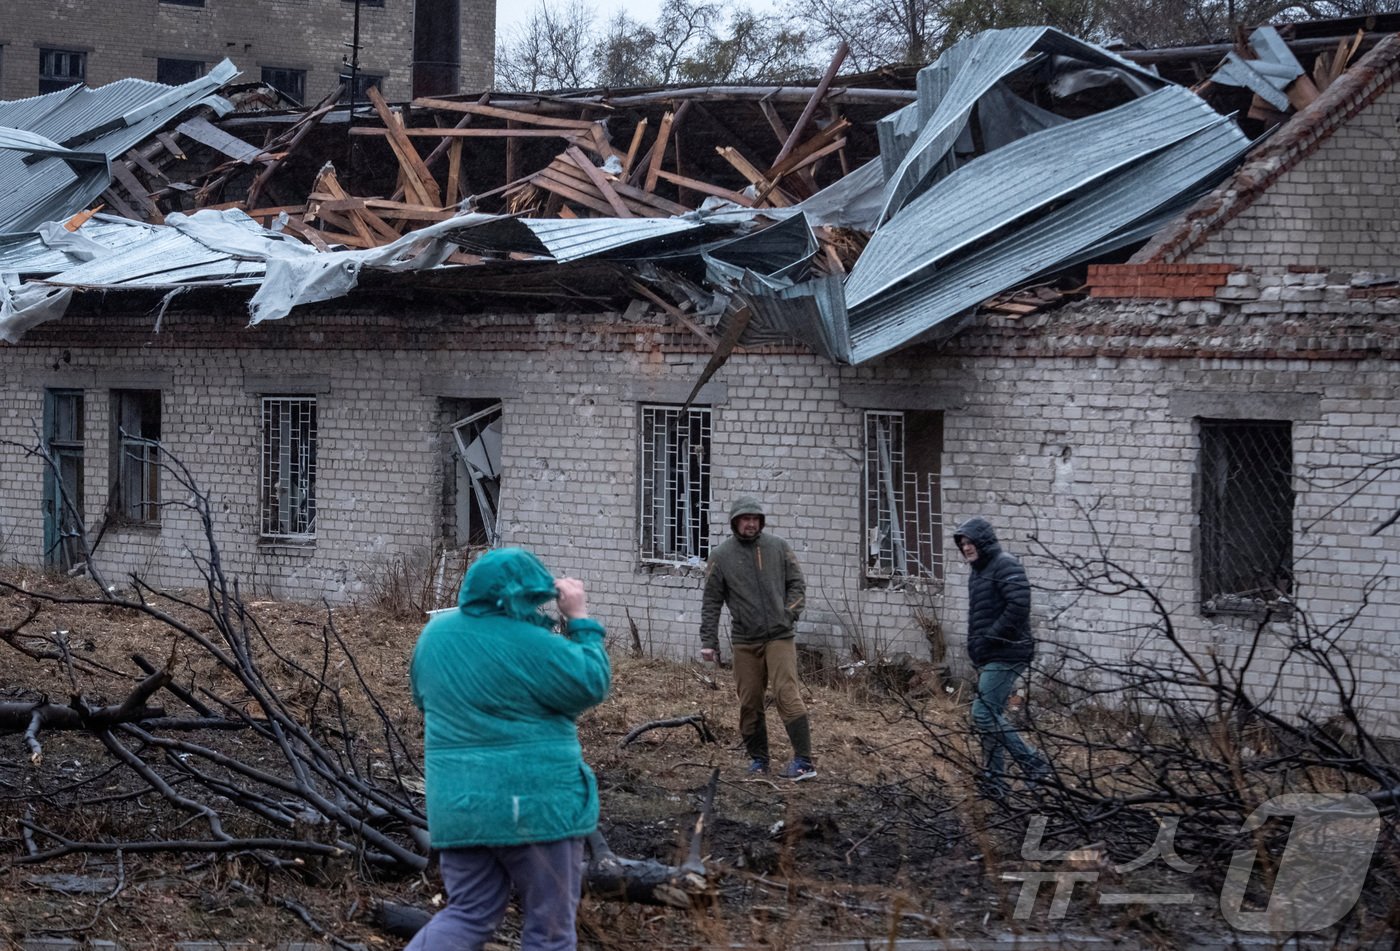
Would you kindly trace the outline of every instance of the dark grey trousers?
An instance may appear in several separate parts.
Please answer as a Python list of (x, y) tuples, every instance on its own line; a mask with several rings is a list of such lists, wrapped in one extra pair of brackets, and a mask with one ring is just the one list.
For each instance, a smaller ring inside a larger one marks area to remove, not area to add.
[(577, 838), (514, 846), (447, 849), (438, 854), (448, 902), (409, 943), (404, 951), (479, 951), (492, 936), (505, 914), (512, 884), (519, 897), (523, 916), (521, 951), (576, 951), (576, 910), (581, 888), (583, 839)]

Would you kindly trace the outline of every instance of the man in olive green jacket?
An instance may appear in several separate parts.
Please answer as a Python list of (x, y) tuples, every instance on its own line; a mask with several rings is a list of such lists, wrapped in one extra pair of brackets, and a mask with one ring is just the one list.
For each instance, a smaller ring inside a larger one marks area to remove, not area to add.
[(730, 524), (734, 534), (712, 551), (708, 560), (701, 619), (701, 658), (710, 662), (718, 659), (718, 625), (722, 606), (729, 607), (735, 681), (740, 704), (740, 732), (751, 760), (748, 772), (762, 775), (769, 770), (768, 738), (764, 711), (766, 690), (771, 684), (777, 709), (793, 747), (793, 759), (780, 775), (798, 782), (815, 777), (808, 716), (798, 681), (794, 626), (805, 605), (805, 582), (794, 552), (784, 540), (763, 531), (766, 520), (761, 504), (752, 497), (741, 497), (730, 508)]

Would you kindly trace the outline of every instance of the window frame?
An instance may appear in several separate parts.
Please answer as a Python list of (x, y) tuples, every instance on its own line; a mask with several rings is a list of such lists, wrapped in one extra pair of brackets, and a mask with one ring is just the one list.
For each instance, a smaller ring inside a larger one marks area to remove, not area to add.
[[(161, 505), (160, 482), (160, 446), (162, 418), (162, 392), (157, 389), (122, 388), (110, 390), (110, 446), (108, 515), (120, 525), (159, 527)], [(126, 426), (133, 420), (141, 431), (133, 434)], [(134, 481), (137, 488), (133, 491), (133, 474), (139, 476)]]
[[(643, 566), (702, 568), (711, 550), (710, 529), (713, 506), (713, 408), (708, 405), (648, 403), (638, 405), (637, 552)], [(682, 457), (689, 463), (682, 468)]]
[[(88, 51), (59, 47), (39, 47), (39, 94), (46, 94), (85, 84)], [(74, 61), (78, 67), (75, 74), (70, 67)], [(57, 68), (60, 64), (65, 67), (61, 72)]]
[[(1201, 611), (1204, 616), (1290, 616), (1292, 611), (1296, 506), (1295, 473), (1292, 422), (1288, 420), (1198, 417), (1197, 472), (1197, 579)], [(1276, 441), (1277, 462), (1286, 462), (1286, 471), (1268, 472), (1266, 459), (1260, 459), (1258, 470), (1239, 475), (1232, 468), (1248, 450), (1241, 444), (1247, 440), (1267, 449), (1268, 440)], [(1260, 568), (1249, 579), (1250, 569), (1231, 564), (1242, 556), (1250, 560), (1257, 551), (1274, 563), (1267, 583)], [(1247, 534), (1252, 538), (1244, 545), (1229, 542)], [(1262, 540), (1255, 538), (1261, 531), (1266, 534)]]
[[(316, 484), (318, 473), (317, 457), (319, 445), (318, 402), (316, 395), (300, 394), (265, 394), (260, 399), (260, 430), (259, 537), (261, 542), (276, 544), (314, 544), (317, 530)], [(283, 468), (292, 470), (292, 478), (283, 481)]]
[[(304, 104), (306, 100), (306, 86), (308, 70), (302, 68), (264, 65), (260, 67), (260, 81), (264, 84), (272, 87), (285, 97), (299, 104)], [(284, 74), (288, 77), (294, 77), (299, 88), (291, 89), (275, 81), (269, 74)]]
[[(945, 532), (943, 498), (944, 412), (937, 410), (905, 410), (865, 409), (862, 415), (861, 508), (862, 580), (867, 587), (913, 587), (942, 584), (946, 575)], [(911, 421), (922, 443), (910, 451)], [(907, 542), (911, 533), (915, 539), (912, 546)]]
[[(207, 63), (202, 60), (198, 60), (181, 57), (156, 57), (156, 81), (166, 85), (179, 86), (204, 76), (207, 70)], [(194, 67), (194, 74), (189, 79), (180, 79), (162, 78), (162, 64), (175, 64), (190, 65)], [(169, 0), (162, 0), (162, 2), (169, 2)]]

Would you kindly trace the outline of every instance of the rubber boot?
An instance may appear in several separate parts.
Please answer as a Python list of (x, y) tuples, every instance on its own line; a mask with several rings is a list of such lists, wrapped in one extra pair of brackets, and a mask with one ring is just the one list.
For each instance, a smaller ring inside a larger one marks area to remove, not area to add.
[(784, 724), (793, 749), (794, 758), (800, 758), (812, 761), (809, 717), (804, 715)]
[(760, 715), (756, 725), (755, 732), (744, 736), (743, 739), (746, 751), (751, 759), (761, 759), (765, 761), (769, 760), (769, 745), (765, 719)]

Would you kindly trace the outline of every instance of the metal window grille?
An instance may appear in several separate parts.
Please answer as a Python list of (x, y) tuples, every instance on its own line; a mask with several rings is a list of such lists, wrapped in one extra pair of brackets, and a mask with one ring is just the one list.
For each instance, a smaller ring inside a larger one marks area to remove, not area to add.
[(316, 515), (316, 402), (314, 397), (265, 397), (262, 401), (262, 506), (261, 533), (265, 538), (302, 539), (314, 536)]
[(1293, 584), (1293, 509), (1291, 424), (1287, 421), (1200, 420), (1200, 496), (1201, 590), (1203, 607), (1215, 613), (1252, 613), (1291, 594)]
[(45, 432), (47, 448), (54, 461), (54, 468), (46, 467), (44, 486), (45, 528), (45, 562), (65, 569), (78, 563), (82, 556), (81, 536), (84, 519), (84, 393), (77, 390), (47, 390), (45, 401)]
[[(943, 578), (941, 483), (941, 419), (940, 414), (869, 411), (865, 416), (864, 521), (866, 578), (874, 580), (934, 580)], [(914, 439), (925, 440), (925, 445), (909, 444)]]
[(159, 521), (159, 489), (160, 391), (119, 390), (113, 392), (113, 418), (116, 428), (114, 444), (116, 448), (112, 477), (113, 482), (112, 511), (119, 518), (125, 521), (150, 524)]
[(639, 502), (640, 512), (640, 554), (643, 562), (674, 564), (699, 564), (709, 555), (711, 416), (709, 407), (690, 407), (682, 413), (680, 407), (644, 406), (641, 410)]

